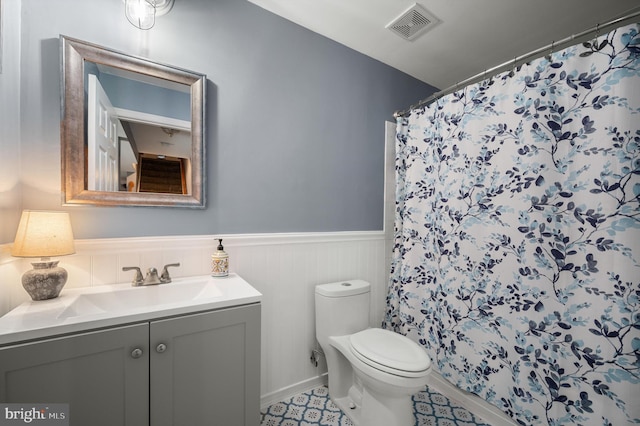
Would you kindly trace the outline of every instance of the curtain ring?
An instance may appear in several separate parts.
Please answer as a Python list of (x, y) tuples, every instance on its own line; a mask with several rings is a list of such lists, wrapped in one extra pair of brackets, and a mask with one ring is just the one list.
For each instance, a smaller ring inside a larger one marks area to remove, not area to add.
[(552, 61), (552, 55), (554, 52), (554, 47), (555, 41), (552, 41), (551, 44), (549, 53), (546, 56), (547, 61), (550, 62)]
[(517, 63), (517, 57), (514, 57), (513, 65), (508, 75), (509, 77), (513, 77), (515, 75), (515, 71)]

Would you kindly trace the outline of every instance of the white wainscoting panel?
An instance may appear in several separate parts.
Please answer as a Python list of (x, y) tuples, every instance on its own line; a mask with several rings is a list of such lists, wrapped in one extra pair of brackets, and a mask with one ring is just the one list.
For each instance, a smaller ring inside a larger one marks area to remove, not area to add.
[[(261, 394), (266, 401), (306, 385), (313, 386), (327, 369), (322, 361), (317, 368), (310, 361), (311, 349), (316, 348), (315, 331), (314, 288), (317, 284), (358, 278), (366, 280), (372, 284), (370, 325), (379, 326), (383, 316), (386, 291), (385, 239), (383, 232), (350, 232), (344, 233), (267, 234), (255, 235), (222, 235), (224, 246), (230, 257), (230, 270), (241, 276), (263, 294), (262, 307)], [(76, 240), (76, 254), (59, 258), (61, 266), (68, 271), (69, 276), (66, 288), (103, 285), (131, 281), (134, 272), (122, 272), (123, 266), (139, 266), (144, 270), (150, 267), (162, 268), (164, 264), (180, 262), (182, 267), (171, 269), (172, 276), (179, 277), (209, 274), (211, 257), (217, 245), (217, 236), (185, 236), (180, 237), (127, 238), (84, 240)], [(8, 253), (9, 245), (0, 246), (0, 316), (29, 299), (20, 282), (21, 273), (31, 268), (29, 260), (12, 258)]]

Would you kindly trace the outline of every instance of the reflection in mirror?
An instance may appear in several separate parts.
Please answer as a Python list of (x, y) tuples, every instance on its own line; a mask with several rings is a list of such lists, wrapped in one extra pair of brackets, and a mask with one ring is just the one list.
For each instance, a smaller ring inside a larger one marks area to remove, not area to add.
[[(103, 65), (85, 61), (85, 80), (88, 84), (85, 101), (87, 105), (88, 190), (190, 194), (191, 135), (190, 102), (190, 86), (146, 76)], [(102, 118), (114, 131), (112, 138), (101, 123)]]
[(155, 63), (61, 36), (63, 68), (63, 114), (61, 130), (62, 139), (64, 203), (70, 204), (129, 205), (155, 205), (204, 207), (203, 170), (203, 125), (205, 76)]

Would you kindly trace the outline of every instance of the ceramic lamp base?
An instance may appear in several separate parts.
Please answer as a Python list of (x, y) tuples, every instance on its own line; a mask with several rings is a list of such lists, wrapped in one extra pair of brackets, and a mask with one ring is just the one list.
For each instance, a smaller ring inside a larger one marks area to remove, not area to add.
[(34, 301), (45, 300), (58, 297), (67, 280), (67, 271), (61, 267), (57, 266), (59, 261), (49, 261), (45, 262), (32, 262), (33, 269), (25, 272), (22, 277), (22, 284), (24, 288)]

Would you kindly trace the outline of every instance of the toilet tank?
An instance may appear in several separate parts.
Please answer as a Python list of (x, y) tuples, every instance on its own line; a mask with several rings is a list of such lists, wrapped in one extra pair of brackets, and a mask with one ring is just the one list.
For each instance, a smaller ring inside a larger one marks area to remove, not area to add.
[(316, 337), (322, 346), (329, 336), (338, 336), (351, 334), (369, 328), (370, 294), (370, 284), (362, 280), (349, 280), (319, 285), (315, 287), (316, 331)]

